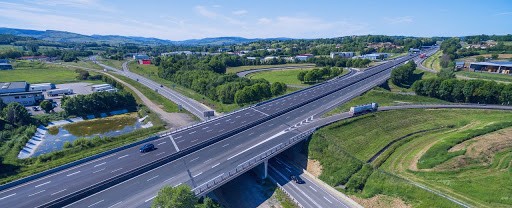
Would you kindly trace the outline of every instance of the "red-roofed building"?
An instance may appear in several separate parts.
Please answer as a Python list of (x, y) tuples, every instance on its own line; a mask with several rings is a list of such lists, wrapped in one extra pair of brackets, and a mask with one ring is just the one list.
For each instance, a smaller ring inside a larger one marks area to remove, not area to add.
[(142, 65), (150, 65), (151, 64), (151, 60), (149, 59), (142, 59), (138, 60), (138, 63)]

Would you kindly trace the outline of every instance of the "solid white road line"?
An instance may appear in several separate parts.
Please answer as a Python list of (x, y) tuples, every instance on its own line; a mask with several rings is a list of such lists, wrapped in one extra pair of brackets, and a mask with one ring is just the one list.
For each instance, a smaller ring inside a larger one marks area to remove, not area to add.
[(61, 190), (51, 194), (52, 196), (56, 194), (60, 193), (67, 190), (68, 189), (65, 189)]
[(48, 182), (43, 183), (35, 186), (36, 188), (47, 184), (51, 182), (52, 181), (48, 181)]
[[(173, 145), (175, 148), (178, 153), (180, 151), (177, 145), (172, 136), (169, 136), (170, 139), (173, 144)], [(176, 138), (178, 138), (182, 137), (180, 136), (178, 137)]]
[(37, 192), (27, 196), (30, 196), (28, 197), (36, 195), (45, 191), (46, 190), (42, 190), (42, 191)]
[(95, 205), (100, 203), (104, 201), (105, 200), (101, 200), (88, 206), (89, 207), (95, 206)]
[(70, 176), (80, 173), (82, 171), (78, 171), (67, 175), (65, 175), (69, 177)]

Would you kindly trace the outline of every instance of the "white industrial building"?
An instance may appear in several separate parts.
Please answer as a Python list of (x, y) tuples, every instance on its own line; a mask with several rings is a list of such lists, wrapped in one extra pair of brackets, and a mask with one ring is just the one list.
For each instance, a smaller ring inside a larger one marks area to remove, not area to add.
[(344, 58), (351, 58), (355, 56), (355, 52), (331, 52), (330, 55), (331, 58), (339, 57)]
[(13, 102), (17, 102), (23, 105), (27, 106), (34, 105), (38, 103), (43, 100), (44, 100), (44, 96), (41, 91), (29, 92), (29, 84), (26, 82), (8, 82), (6, 83), (0, 83), (0, 98), (6, 105)]
[(30, 84), (29, 87), (29, 91), (45, 91), (49, 90), (54, 89), (56, 88), (54, 84), (50, 83), (42, 83), (38, 84)]
[(305, 61), (309, 59), (310, 58), (314, 57), (314, 55), (312, 54), (302, 54), (295, 56), (295, 59), (301, 61)]
[(373, 60), (379, 60), (388, 58), (389, 54), (387, 53), (373, 53), (371, 54), (366, 54), (359, 56), (355, 56), (352, 58), (359, 58)]

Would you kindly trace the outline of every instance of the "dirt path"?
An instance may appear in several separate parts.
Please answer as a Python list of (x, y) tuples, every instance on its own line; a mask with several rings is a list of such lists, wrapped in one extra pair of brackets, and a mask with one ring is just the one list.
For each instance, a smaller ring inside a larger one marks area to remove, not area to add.
[(177, 128), (189, 125), (195, 121), (191, 118), (188, 114), (182, 113), (170, 113), (166, 112), (158, 105), (154, 103), (150, 100), (141, 92), (136, 88), (120, 79), (110, 74), (94, 69), (83, 67), (68, 65), (63, 65), (66, 66), (91, 70), (100, 73), (110, 77), (120, 83), (132, 90), (141, 100), (149, 109), (158, 114), (161, 119), (168, 125), (168, 128)]

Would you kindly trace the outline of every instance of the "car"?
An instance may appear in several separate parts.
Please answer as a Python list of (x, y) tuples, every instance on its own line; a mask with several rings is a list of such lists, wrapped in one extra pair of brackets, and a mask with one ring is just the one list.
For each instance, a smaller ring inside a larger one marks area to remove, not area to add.
[(306, 183), (298, 176), (292, 175), (290, 177), (292, 181), (296, 182), (298, 184), (302, 184)]
[(31, 108), (35, 111), (39, 111), (39, 110), (38, 106), (35, 106)]
[(160, 87), (163, 87), (163, 85), (160, 85)]
[(143, 153), (151, 151), (155, 149), (154, 145), (152, 143), (148, 143), (140, 147), (140, 152)]

